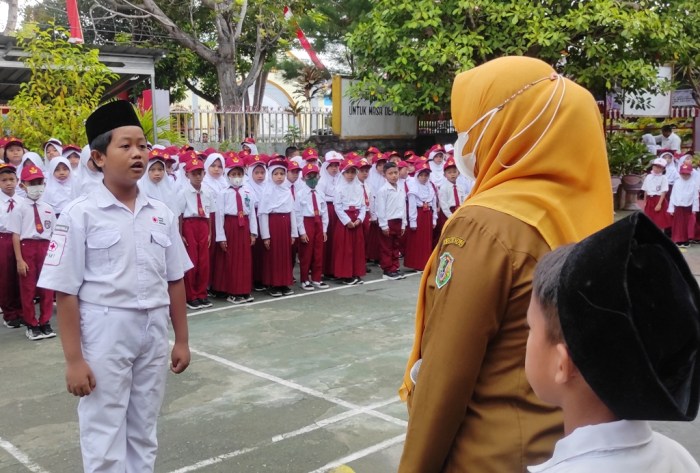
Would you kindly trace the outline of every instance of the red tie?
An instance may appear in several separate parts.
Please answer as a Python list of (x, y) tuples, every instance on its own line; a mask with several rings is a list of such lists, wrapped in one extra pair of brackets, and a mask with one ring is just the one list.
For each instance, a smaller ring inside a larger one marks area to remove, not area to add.
[(38, 233), (43, 233), (44, 229), (39, 215), (37, 203), (33, 204), (34, 209), (34, 213), (35, 227)]
[(198, 216), (201, 217), (206, 217), (205, 211), (202, 204), (200, 192), (196, 192), (197, 200)]
[(455, 207), (459, 207), (460, 206), (460, 202), (458, 192), (458, 191), (455, 183), (453, 186), (453, 193), (455, 201)]
[(244, 217), (245, 215), (243, 209), (243, 205), (241, 196), (239, 192), (239, 188), (234, 188), (236, 195), (236, 202), (238, 213), (238, 221), (239, 227), (241, 227), (245, 226), (245, 221)]
[(317, 201), (315, 190), (311, 190), (312, 199), (312, 203), (314, 212), (314, 217), (316, 221), (320, 221), (320, 219), (321, 219)]
[(9, 205), (7, 211), (7, 213), (10, 213), (14, 208), (14, 200), (12, 199), (9, 200)]
[(363, 189), (364, 199), (366, 207), (370, 206), (369, 205), (369, 202), (368, 197), (365, 186), (366, 185), (362, 184)]
[(293, 184), (292, 184), (290, 188), (291, 189), (291, 193), (294, 201), (295, 199), (295, 188)]

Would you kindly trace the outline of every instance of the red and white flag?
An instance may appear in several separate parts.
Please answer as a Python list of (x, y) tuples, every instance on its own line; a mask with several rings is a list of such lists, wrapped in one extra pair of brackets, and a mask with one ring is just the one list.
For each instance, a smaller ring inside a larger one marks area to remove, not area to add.
[(299, 26), (297, 22), (293, 19), (293, 15), (291, 10), (288, 6), (284, 6), (284, 14), (285, 20), (290, 21), (296, 28), (296, 34), (301, 44), (316, 67), (322, 70), (326, 68), (325, 67), (318, 57), (312, 46), (309, 42), (301, 28)]
[(66, 0), (66, 5), (68, 17), (70, 28), (70, 37), (69, 42), (74, 43), (83, 43), (84, 41), (83, 34), (81, 26), (77, 0)]

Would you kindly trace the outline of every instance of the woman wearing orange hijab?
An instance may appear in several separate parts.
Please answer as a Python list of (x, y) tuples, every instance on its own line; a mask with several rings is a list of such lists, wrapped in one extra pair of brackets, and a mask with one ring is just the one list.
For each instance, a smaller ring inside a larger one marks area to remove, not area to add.
[(560, 76), (546, 63), (527, 57), (499, 58), (456, 76), (452, 93), (452, 117), (459, 135), (454, 154), (461, 172), (477, 178), (470, 197), (450, 218), (424, 272), (418, 298), (415, 340), (400, 395), (409, 402), (409, 425), (399, 472), (444, 472), (493, 473), (525, 472), (526, 465), (549, 459), (555, 442), (563, 435), (560, 412), (536, 399), (523, 373), (527, 334), (526, 317), (534, 268), (541, 256), (559, 245), (578, 241), (612, 222), (613, 210), (603, 130), (596, 102), (587, 90)]

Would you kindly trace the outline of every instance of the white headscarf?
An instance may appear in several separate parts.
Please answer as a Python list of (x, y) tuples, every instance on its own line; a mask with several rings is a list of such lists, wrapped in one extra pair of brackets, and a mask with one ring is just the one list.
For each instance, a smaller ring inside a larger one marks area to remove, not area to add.
[(327, 169), (330, 164), (334, 162), (340, 164), (343, 160), (343, 156), (338, 152), (331, 150), (325, 154), (324, 161), (320, 167), (319, 180), (317, 188), (319, 190), (326, 196), (327, 200), (332, 200), (335, 195), (335, 190), (338, 183), (342, 176), (340, 172), (333, 176), (328, 173)]
[(243, 142), (244, 143), (241, 143), (242, 148), (243, 146), (247, 146), (250, 150), (250, 154), (252, 155), (256, 155), (260, 154), (258, 152), (257, 145), (255, 144)]
[(408, 181), (408, 195), (414, 194), (419, 202), (428, 202), (432, 200), (435, 196), (435, 191), (429, 179), (425, 184), (421, 184), (416, 176), (415, 178)]
[(87, 166), (90, 159), (91, 151), (90, 146), (87, 145), (82, 148), (80, 155), (80, 161), (79, 172), (75, 173), (72, 189), (74, 198), (89, 194), (97, 186), (103, 181), (103, 174), (99, 171), (93, 171)]
[[(429, 161), (429, 165), (431, 169), (430, 177), (430, 181), (434, 183), (436, 186), (440, 187), (444, 181), (444, 171), (445, 153), (441, 151), (431, 151), (428, 157)], [(443, 154), (443, 162), (439, 164), (435, 163), (433, 160), (436, 154)]]
[(258, 212), (261, 214), (280, 213), (289, 213), (293, 210), (294, 202), (289, 187), (283, 184), (286, 180), (279, 184), (275, 184), (272, 178), (272, 173), (278, 169), (282, 169), (286, 171), (286, 167), (278, 164), (274, 164), (268, 168), (267, 179), (263, 190)]
[(51, 137), (47, 142), (46, 142), (43, 148), (44, 154), (44, 158), (46, 161), (50, 161), (47, 155), (47, 149), (49, 145), (53, 145), (56, 149), (58, 151), (59, 155), (62, 155), (63, 151), (62, 146), (62, 142), (56, 138)]
[[(73, 172), (69, 162), (65, 157), (56, 157), (51, 160), (48, 165), (48, 172), (46, 176), (46, 184), (45, 191), (42, 198), (46, 202), (51, 205), (56, 213), (61, 213), (63, 209), (69, 202), (73, 200), (73, 193), (72, 189), (74, 181), (73, 176)], [(69, 174), (65, 181), (60, 181), (53, 175), (60, 163), (68, 166)]]
[[(158, 158), (149, 160), (144, 174), (138, 182), (139, 189), (150, 198), (158, 200), (166, 204), (173, 212), (177, 217), (180, 213), (178, 206), (176, 193), (174, 185), (165, 172), (165, 162)], [(162, 179), (157, 183), (153, 182), (149, 176), (149, 170), (155, 163), (162, 163), (164, 170), (164, 174)]]
[[(228, 183), (225, 174), (225, 158), (219, 153), (212, 153), (206, 158), (204, 165), (205, 175), (202, 184), (208, 189), (213, 197), (217, 195), (228, 187)], [(219, 178), (215, 178), (210, 175), (209, 170), (210, 166), (212, 166), (217, 159), (219, 160), (222, 168), (222, 174)]]
[(261, 166), (265, 169), (265, 163), (261, 162), (255, 162), (253, 165), (249, 166), (246, 172), (246, 180), (243, 186), (252, 193), (255, 199), (255, 205), (257, 209), (262, 198), (265, 187), (268, 180), (267, 174), (262, 182), (258, 184), (253, 177), (253, 172), (257, 167)]
[(42, 173), (46, 174), (46, 170), (43, 159), (36, 153), (30, 151), (24, 153), (21, 160), (20, 167), (17, 171), (17, 175), (21, 174), (21, 170), (25, 165), (27, 161), (32, 163), (42, 171)]
[(364, 194), (362, 185), (356, 175), (352, 181), (348, 181), (341, 172), (339, 175), (340, 178), (335, 189), (336, 195), (336, 199), (340, 199), (343, 204), (360, 208), (364, 202)]
[(376, 195), (381, 187), (386, 183), (386, 179), (377, 169), (377, 163), (374, 164), (373, 163), (369, 172), (367, 180), (367, 184), (372, 193)]

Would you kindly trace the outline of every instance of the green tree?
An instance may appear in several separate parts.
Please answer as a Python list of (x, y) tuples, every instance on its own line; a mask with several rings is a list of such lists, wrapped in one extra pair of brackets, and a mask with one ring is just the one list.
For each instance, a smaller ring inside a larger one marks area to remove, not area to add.
[(66, 143), (86, 143), (84, 123), (91, 112), (98, 106), (107, 86), (118, 77), (99, 61), (98, 50), (68, 42), (69, 32), (64, 28), (52, 26), (47, 29), (39, 29), (36, 24), (28, 23), (17, 34), (18, 45), (29, 55), (22, 60), (31, 72), (31, 78), (28, 82), (21, 84), (19, 93), (9, 102), (10, 108), (7, 125), (14, 134), (22, 137), (26, 146), (31, 149), (38, 149), (43, 141), (49, 137), (55, 137)]
[(674, 60), (689, 48), (697, 48), (697, 41), (684, 40), (685, 9), (693, 0), (666, 2), (655, 0), (624, 1), (620, 0), (418, 0), (409, 3), (402, 0), (376, 0), (372, 10), (349, 37), (349, 45), (356, 57), (359, 83), (353, 90), (353, 95), (393, 104), (398, 111), (406, 113), (442, 110), (448, 108), (451, 83), (456, 73), (503, 55), (525, 55), (541, 58), (588, 88), (599, 97), (612, 90), (630, 94), (657, 91), (662, 85), (657, 82), (657, 66)]

